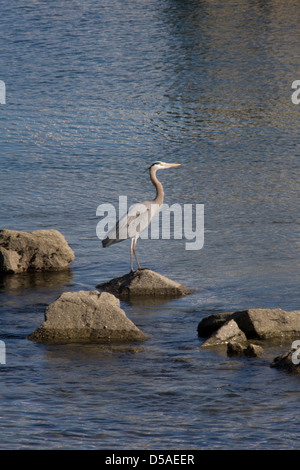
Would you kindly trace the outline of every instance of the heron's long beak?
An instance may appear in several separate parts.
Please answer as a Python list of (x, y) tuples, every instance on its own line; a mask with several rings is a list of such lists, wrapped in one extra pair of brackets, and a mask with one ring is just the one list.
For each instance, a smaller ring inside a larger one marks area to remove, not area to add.
[(174, 167), (181, 166), (181, 164), (173, 163), (167, 163), (166, 166), (166, 168)]

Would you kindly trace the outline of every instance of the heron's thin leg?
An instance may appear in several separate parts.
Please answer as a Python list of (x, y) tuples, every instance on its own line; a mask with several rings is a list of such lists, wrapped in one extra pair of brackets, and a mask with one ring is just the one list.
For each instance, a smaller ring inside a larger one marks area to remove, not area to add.
[(130, 258), (131, 272), (135, 271), (133, 269), (133, 244), (134, 240), (132, 237), (131, 241), (130, 254)]
[(139, 270), (141, 270), (141, 267), (138, 261), (136, 253), (136, 249), (135, 249), (136, 247), (137, 239), (134, 239), (133, 250), (137, 264)]

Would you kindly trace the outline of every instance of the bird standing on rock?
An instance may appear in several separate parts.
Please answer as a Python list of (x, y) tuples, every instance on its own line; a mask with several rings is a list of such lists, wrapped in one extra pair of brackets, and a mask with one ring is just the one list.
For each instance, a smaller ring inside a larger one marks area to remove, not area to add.
[(134, 254), (138, 268), (141, 269), (136, 253), (136, 244), (140, 235), (149, 225), (153, 217), (160, 211), (164, 198), (164, 191), (161, 183), (156, 176), (156, 172), (161, 169), (165, 169), (180, 166), (180, 164), (157, 161), (152, 164), (149, 168), (151, 182), (152, 182), (156, 189), (156, 196), (154, 200), (141, 203), (134, 204), (126, 214), (119, 220), (114, 228), (109, 231), (105, 239), (102, 240), (103, 247), (108, 247), (113, 244), (120, 242), (131, 237), (130, 258), (131, 271), (133, 272), (133, 254)]

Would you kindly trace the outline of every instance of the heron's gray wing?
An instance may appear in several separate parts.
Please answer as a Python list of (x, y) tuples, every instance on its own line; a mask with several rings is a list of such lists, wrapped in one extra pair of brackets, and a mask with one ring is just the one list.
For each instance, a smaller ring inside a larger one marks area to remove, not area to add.
[(122, 241), (128, 238), (138, 237), (142, 231), (146, 229), (150, 222), (151, 218), (151, 203), (147, 201), (143, 203), (138, 203), (131, 206), (128, 212), (118, 221), (116, 225), (113, 229), (109, 231), (106, 237), (102, 242), (103, 247), (107, 247), (111, 245)]
[(107, 234), (106, 238), (102, 240), (102, 243), (103, 247), (108, 247), (113, 244), (120, 242), (128, 238), (127, 229), (127, 222), (128, 214), (126, 213), (117, 223)]

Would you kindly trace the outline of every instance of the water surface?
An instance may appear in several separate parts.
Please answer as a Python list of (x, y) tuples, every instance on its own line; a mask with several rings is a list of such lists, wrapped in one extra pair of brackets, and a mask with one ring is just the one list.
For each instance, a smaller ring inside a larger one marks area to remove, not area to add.
[[(28, 231), (53, 227), (62, 232), (77, 255), (69, 273), (11, 276), (0, 279), (1, 339), (6, 342), (7, 362), (1, 366), (0, 411), (1, 449), (299, 449), (299, 380), (268, 367), (273, 357), (288, 348), (289, 344), (269, 346), (261, 359), (232, 359), (222, 352), (201, 350), (196, 325), (207, 314), (253, 307), (280, 307), (288, 310), (299, 309), (299, 108), (291, 102), (291, 83), (298, 78), (299, 2), (229, 0), (225, 2), (165, 0), (133, 1), (19, 1), (13, 0), (0, 7), (1, 78), (6, 84), (6, 104), (0, 108), (0, 182), (1, 192), (0, 227)], [(205, 244), (201, 251), (186, 251), (185, 240), (140, 240), (137, 246), (140, 263), (196, 290), (191, 296), (157, 305), (121, 303), (126, 313), (150, 338), (139, 348), (108, 348), (101, 345), (36, 345), (26, 337), (43, 322), (45, 307), (65, 290), (94, 289), (97, 284), (129, 271), (129, 241), (103, 250), (96, 234), (96, 206), (106, 202), (117, 204), (119, 195), (126, 195), (130, 203), (152, 198), (154, 194), (146, 169), (155, 160), (182, 163), (180, 168), (159, 174), (165, 187), (166, 204), (205, 204)]]

